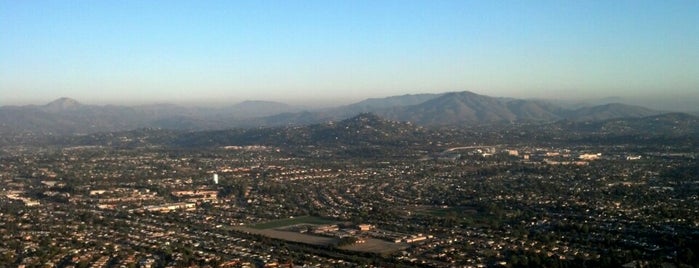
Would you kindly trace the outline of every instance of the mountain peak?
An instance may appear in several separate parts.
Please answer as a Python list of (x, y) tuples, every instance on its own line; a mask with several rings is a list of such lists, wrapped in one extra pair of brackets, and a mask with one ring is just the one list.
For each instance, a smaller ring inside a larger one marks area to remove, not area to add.
[(43, 106), (46, 109), (51, 111), (72, 110), (82, 106), (79, 102), (73, 99), (65, 97), (62, 97), (47, 104)]
[(466, 91), (457, 91), (445, 93), (444, 95), (455, 96), (480, 96), (480, 94), (474, 93), (475, 92), (464, 90)]

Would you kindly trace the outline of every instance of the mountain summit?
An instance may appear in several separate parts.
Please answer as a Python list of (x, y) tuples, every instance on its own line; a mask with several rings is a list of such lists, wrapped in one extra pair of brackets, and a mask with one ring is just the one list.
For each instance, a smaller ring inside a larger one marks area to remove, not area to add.
[(555, 120), (559, 118), (555, 113), (555, 107), (542, 102), (526, 100), (522, 100), (499, 98), (476, 94), (468, 91), (447, 93), (441, 96), (417, 105), (403, 107), (389, 112), (386, 116), (391, 119), (414, 122), (423, 125), (449, 125), (465, 123), (505, 122), (525, 120), (538, 121), (546, 121)]
[(42, 105), (42, 110), (50, 112), (57, 112), (69, 110), (74, 110), (79, 108), (84, 105), (73, 99), (65, 97), (62, 97), (47, 104), (43, 106)]

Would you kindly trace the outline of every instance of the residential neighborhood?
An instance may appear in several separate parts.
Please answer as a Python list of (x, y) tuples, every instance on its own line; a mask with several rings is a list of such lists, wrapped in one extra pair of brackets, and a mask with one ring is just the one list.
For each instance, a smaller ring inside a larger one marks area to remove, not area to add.
[(314, 146), (298, 149), (270, 146), (233, 146), (186, 151), (157, 148), (118, 149), (100, 146), (57, 147), (46, 150), (6, 146), (0, 164), (1, 195), (0, 262), (27, 267), (177, 267), (186, 266), (231, 267), (360, 267), (461, 267), (594, 266), (617, 266), (634, 261), (656, 265), (691, 264), (696, 258), (688, 245), (699, 235), (699, 179), (680, 174), (696, 163), (696, 152), (677, 147), (655, 151), (648, 147), (575, 145), (558, 147), (542, 144), (490, 144), (459, 146), (444, 141), (430, 151), (409, 149), (377, 161), (365, 157), (331, 156), (334, 149)]

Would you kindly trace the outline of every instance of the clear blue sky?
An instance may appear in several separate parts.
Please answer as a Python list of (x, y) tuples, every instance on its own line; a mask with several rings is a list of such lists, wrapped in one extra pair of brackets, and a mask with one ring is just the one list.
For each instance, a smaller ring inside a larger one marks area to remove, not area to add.
[(623, 1), (619, 0), (583, 1), (465, 1), (380, 1), (286, 1), (82, 1), (78, 0), (48, 1), (0, 0), (0, 105), (33, 103), (40, 104), (62, 96), (71, 97), (85, 103), (232, 102), (250, 99), (273, 100), (295, 103), (326, 101), (345, 103), (365, 98), (404, 94), (468, 90), (492, 96), (569, 98), (574, 97), (647, 96), (662, 94), (681, 97), (699, 92), (699, 1)]

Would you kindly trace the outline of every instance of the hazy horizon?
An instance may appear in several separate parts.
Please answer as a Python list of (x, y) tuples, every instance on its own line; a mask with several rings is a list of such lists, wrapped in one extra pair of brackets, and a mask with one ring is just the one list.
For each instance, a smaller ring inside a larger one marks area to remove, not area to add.
[(0, 0), (0, 105), (44, 104), (61, 97), (69, 97), (86, 104), (130, 105), (164, 103), (195, 105), (224, 105), (249, 100), (275, 101), (304, 106), (332, 106), (397, 95), (465, 91), (496, 97), (579, 100), (616, 96), (641, 102), (660, 101), (664, 107), (690, 107), (699, 98), (699, 1), (686, 1), (494, 2), (452, 1), (323, 1), (245, 2), (205, 1), (34, 2)]
[[(464, 92), (462, 91), (449, 91), (451, 92), (427, 93), (409, 93), (397, 95), (370, 97), (358, 99), (351, 99), (331, 101), (314, 101), (310, 100), (305, 102), (288, 102), (283, 100), (265, 99), (236, 99), (212, 101), (201, 101), (191, 100), (182, 102), (164, 101), (121, 102), (91, 102), (68, 96), (63, 96), (41, 102), (6, 104), (0, 103), (0, 107), (7, 106), (18, 106), (45, 105), (62, 98), (68, 98), (76, 101), (84, 105), (95, 105), (99, 106), (112, 105), (122, 106), (175, 105), (187, 107), (202, 107), (209, 106), (213, 108), (229, 106), (246, 102), (275, 102), (290, 105), (298, 108), (311, 109), (317, 109), (330, 108), (357, 103), (369, 99), (376, 99), (408, 95), (431, 94), (443, 94), (453, 92)], [(532, 100), (541, 100), (566, 106), (575, 107), (591, 106), (610, 103), (620, 103), (632, 105), (636, 105), (661, 111), (678, 112), (688, 112), (697, 113), (699, 110), (696, 105), (699, 101), (699, 95), (695, 94), (689, 94), (677, 97), (657, 96), (636, 96), (632, 97), (610, 96), (599, 98), (544, 98), (538, 97), (520, 98), (509, 96), (489, 96), (491, 97), (514, 98)], [(479, 92), (469, 91), (477, 94), (486, 95)]]

